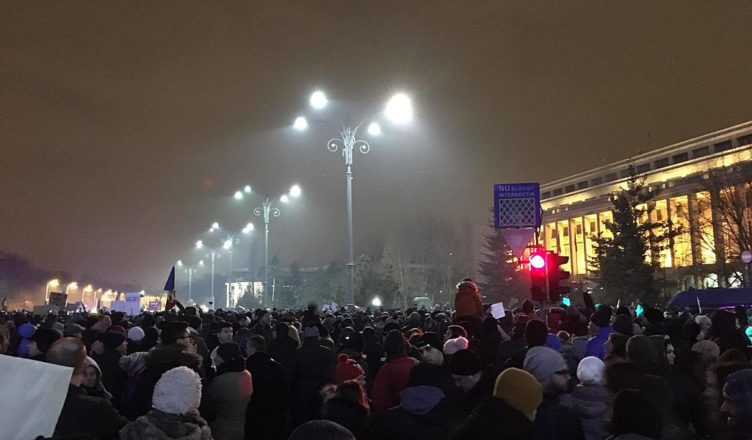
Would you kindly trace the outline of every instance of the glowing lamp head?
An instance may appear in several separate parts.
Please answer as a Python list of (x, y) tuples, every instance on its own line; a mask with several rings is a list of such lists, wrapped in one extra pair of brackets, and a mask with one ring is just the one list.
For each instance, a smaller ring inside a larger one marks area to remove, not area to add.
[(327, 105), (328, 101), (327, 97), (323, 92), (319, 90), (314, 92), (311, 96), (309, 102), (312, 107), (317, 110), (323, 109)]
[(308, 127), (308, 123), (305, 117), (301, 116), (298, 116), (294, 121), (293, 127), (297, 130), (300, 131), (304, 130)]
[(297, 198), (298, 197), (301, 195), (302, 191), (299, 185), (293, 185), (290, 190), (289, 192), (290, 196)]
[(204, 245), (203, 244), (202, 240), (198, 240), (195, 245), (196, 249), (202, 249)]
[(250, 185), (246, 185), (243, 190), (246, 193), (251, 193), (252, 191), (252, 189)]
[(531, 268), (536, 269), (542, 269), (544, 268), (546, 263), (545, 258), (543, 255), (539, 254), (532, 254), (529, 259)]
[(381, 129), (379, 124), (375, 122), (372, 122), (368, 127), (368, 133), (373, 136), (379, 136), (381, 133)]
[(389, 100), (386, 106), (385, 113), (388, 119), (397, 124), (402, 124), (410, 122), (413, 116), (413, 110), (410, 98), (405, 93), (397, 93)]
[(382, 303), (381, 299), (377, 297), (374, 297), (371, 303), (374, 307), (381, 307)]
[(184, 265), (183, 264), (182, 260), (178, 260), (176, 263), (176, 265), (180, 267)]
[(287, 203), (289, 202), (289, 198), (286, 194), (281, 196), (280, 201), (283, 203)]
[(239, 190), (235, 192), (233, 197), (237, 200), (242, 200), (243, 198), (243, 193)]
[(230, 239), (228, 239), (224, 241), (223, 246), (222, 244), (223, 249), (228, 250), (232, 248), (232, 240)]

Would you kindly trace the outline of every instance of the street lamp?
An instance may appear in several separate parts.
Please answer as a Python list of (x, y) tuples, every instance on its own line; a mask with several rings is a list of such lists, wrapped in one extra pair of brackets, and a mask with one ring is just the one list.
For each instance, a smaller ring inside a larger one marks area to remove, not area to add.
[[(262, 205), (254, 208), (253, 212), (255, 216), (263, 217), (265, 228), (265, 253), (264, 276), (264, 286), (263, 293), (265, 298), (268, 289), (269, 283), (269, 224), (272, 217), (279, 217), (281, 213), (279, 209), (273, 206), (274, 200), (267, 194), (262, 202)], [(301, 196), (302, 191), (299, 185), (296, 184), (291, 186), (287, 193), (283, 194), (280, 198), (281, 203), (289, 203), (290, 197), (297, 198)], [(246, 227), (250, 227), (250, 230), (253, 230), (253, 226), (250, 222)], [(274, 295), (272, 294), (271, 302), (274, 303)]]
[(195, 265), (191, 266), (185, 265), (182, 260), (178, 260), (176, 264), (179, 267), (184, 268), (188, 275), (188, 297), (189, 301), (192, 300), (192, 282), (193, 272), (200, 267), (204, 267), (204, 263), (202, 259)]
[(71, 289), (75, 290), (78, 289), (78, 283), (74, 281), (74, 282), (69, 283), (66, 287), (65, 292), (68, 295)]
[(51, 279), (53, 280), (49, 280), (46, 284), (45, 297), (45, 302), (49, 304), (49, 297), (50, 289), (52, 288), (56, 288), (60, 286), (60, 283), (58, 279)]
[[(220, 251), (220, 250), (213, 248), (207, 248), (208, 254), (211, 259), (211, 284), (210, 291), (212, 303), (215, 307), (214, 285), (215, 273), (215, 262), (216, 258)], [(197, 240), (195, 248), (201, 250), (206, 248), (202, 240)], [(217, 222), (215, 222), (210, 230), (211, 231), (218, 228)], [(215, 229), (214, 225), (217, 225)]]
[[(339, 131), (339, 136), (329, 140), (326, 145), (328, 150), (335, 153), (341, 150), (345, 166), (347, 201), (347, 219), (348, 229), (347, 233), (349, 250), (348, 275), (348, 306), (354, 305), (354, 292), (355, 288), (354, 273), (355, 264), (354, 259), (352, 205), (352, 170), (354, 153), (355, 148), (363, 154), (367, 154), (371, 147), (368, 141), (358, 137), (358, 131), (365, 122), (372, 120), (367, 129), (368, 135), (377, 136), (381, 134), (381, 127), (374, 119), (375, 114), (362, 119), (356, 126), (344, 125)], [(410, 98), (405, 93), (397, 93), (390, 98), (383, 111), (384, 116), (395, 124), (404, 124), (410, 122), (413, 117), (413, 110)], [(322, 110), (327, 104), (326, 96), (321, 91), (317, 91), (310, 97), (310, 104), (316, 110)], [(298, 116), (295, 120), (293, 126), (297, 131), (304, 131), (308, 126), (308, 120), (303, 116)]]
[(93, 286), (90, 284), (89, 284), (82, 289), (81, 296), (81, 303), (84, 304), (84, 301), (86, 292), (90, 292), (93, 291)]

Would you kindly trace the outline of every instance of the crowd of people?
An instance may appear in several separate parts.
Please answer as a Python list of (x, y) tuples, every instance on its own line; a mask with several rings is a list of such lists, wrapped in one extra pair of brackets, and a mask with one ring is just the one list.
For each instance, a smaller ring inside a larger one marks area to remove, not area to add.
[(324, 311), (311, 304), (306, 310), (203, 311), (190, 307), (134, 316), (104, 312), (41, 317), (22, 312), (0, 314), (0, 354), (70, 367), (74, 370), (54, 432), (54, 439), (328, 440), (529, 439), (543, 440), (752, 439), (752, 369), (745, 311), (666, 311), (650, 308), (595, 306), (586, 294), (581, 304), (537, 310), (529, 300), (497, 319), (481, 301), (477, 285), (467, 278), (458, 285), (454, 309)]

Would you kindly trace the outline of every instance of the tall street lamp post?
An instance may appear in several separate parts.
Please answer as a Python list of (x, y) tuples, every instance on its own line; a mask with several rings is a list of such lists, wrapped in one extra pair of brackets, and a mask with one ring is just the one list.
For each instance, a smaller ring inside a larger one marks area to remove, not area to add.
[[(264, 269), (264, 281), (263, 296), (264, 302), (267, 298), (267, 294), (269, 285), (269, 233), (270, 229), (269, 225), (272, 217), (278, 217), (282, 214), (279, 209), (273, 206), (276, 199), (271, 199), (267, 194), (262, 202), (262, 205), (253, 209), (253, 215), (263, 218), (265, 230), (264, 235), (265, 260)], [(279, 199), (280, 202), (285, 203), (289, 202), (290, 197), (298, 198), (302, 192), (298, 185), (293, 185), (287, 193), (282, 195)], [(245, 197), (244, 194), (251, 193), (251, 187), (247, 185), (242, 192), (239, 190), (235, 192), (234, 197), (237, 200), (241, 200)]]
[[(347, 209), (348, 273), (348, 306), (353, 306), (355, 285), (354, 274), (355, 265), (354, 256), (353, 231), (352, 182), (353, 176), (352, 171), (354, 151), (357, 149), (361, 154), (367, 154), (371, 147), (368, 141), (358, 137), (358, 130), (368, 121), (374, 119), (375, 114), (362, 119), (356, 126), (345, 125), (339, 131), (339, 136), (329, 140), (326, 145), (328, 150), (335, 153), (340, 150), (344, 160), (346, 183)], [(385, 116), (393, 122), (399, 124), (407, 123), (412, 120), (413, 111), (411, 102), (409, 97), (402, 93), (397, 93), (388, 101), (384, 112)], [(325, 94), (321, 91), (316, 91), (311, 96), (309, 101), (312, 108), (316, 110), (321, 110), (327, 106), (328, 102)], [(302, 131), (308, 128), (308, 122), (305, 117), (300, 116), (295, 119), (293, 126), (296, 130)], [(378, 122), (373, 121), (367, 126), (368, 135), (377, 136), (381, 134), (381, 128)], [(324, 122), (332, 124), (328, 121), (319, 121)]]
[(192, 266), (185, 265), (181, 260), (177, 260), (177, 266), (184, 268), (188, 275), (188, 301), (192, 300), (192, 279), (194, 271), (198, 269), (198, 267), (202, 267), (205, 265), (202, 259), (196, 265)]
[(52, 279), (46, 283), (45, 296), (45, 303), (49, 304), (49, 297), (50, 289), (59, 287), (60, 283), (58, 279)]

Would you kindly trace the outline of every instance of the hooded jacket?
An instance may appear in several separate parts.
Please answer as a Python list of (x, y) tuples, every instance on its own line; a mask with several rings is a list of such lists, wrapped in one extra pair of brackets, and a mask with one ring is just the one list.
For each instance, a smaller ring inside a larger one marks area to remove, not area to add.
[(410, 372), (417, 362), (413, 359), (405, 355), (391, 360), (384, 364), (379, 370), (375, 378), (372, 390), (372, 409), (375, 414), (381, 414), (389, 408), (400, 402), (400, 392), (407, 387)]
[(18, 346), (16, 355), (19, 357), (26, 358), (28, 357), (29, 350), (29, 346), (31, 343), (31, 339), (33, 335), (36, 330), (35, 326), (29, 323), (23, 323), (18, 329), (18, 333), (21, 339)]
[(456, 430), (451, 438), (455, 440), (525, 440), (532, 439), (534, 434), (534, 424), (519, 411), (501, 399), (490, 397), (479, 404), (472, 412), (460, 428)]
[(471, 282), (463, 282), (458, 285), (458, 290), (455, 299), (455, 308), (457, 317), (476, 317), (480, 318), (483, 314), (483, 307), (480, 295), (476, 285)]
[(380, 418), (376, 420), (374, 429), (379, 439), (390, 440), (420, 440), (447, 439), (450, 432), (456, 428), (462, 421), (462, 414), (458, 411), (445, 399), (442, 391), (438, 388), (430, 386), (417, 386), (406, 388), (400, 392), (400, 405), (390, 409)]
[(586, 440), (602, 440), (608, 433), (607, 421), (610, 420), (611, 404), (611, 395), (607, 388), (601, 385), (578, 385), (571, 394), (566, 394), (561, 397), (560, 403), (571, 410), (580, 417), (582, 426)]
[(158, 440), (212, 440), (211, 431), (205, 420), (198, 416), (180, 415), (169, 414), (153, 409), (147, 415), (139, 417), (137, 420), (128, 424), (120, 430), (120, 440), (139, 440), (143, 439)]

